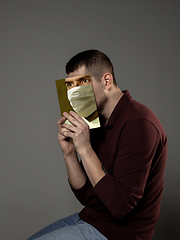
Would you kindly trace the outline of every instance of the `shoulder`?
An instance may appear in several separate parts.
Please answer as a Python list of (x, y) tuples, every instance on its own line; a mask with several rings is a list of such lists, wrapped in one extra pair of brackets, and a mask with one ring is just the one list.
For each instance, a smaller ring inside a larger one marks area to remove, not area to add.
[(164, 130), (158, 118), (151, 109), (146, 106), (143, 104), (131, 98), (126, 105), (123, 110), (122, 117), (125, 122), (130, 122), (140, 126), (140, 127), (144, 125), (152, 125), (152, 127), (157, 128), (155, 129), (159, 132), (164, 132)]

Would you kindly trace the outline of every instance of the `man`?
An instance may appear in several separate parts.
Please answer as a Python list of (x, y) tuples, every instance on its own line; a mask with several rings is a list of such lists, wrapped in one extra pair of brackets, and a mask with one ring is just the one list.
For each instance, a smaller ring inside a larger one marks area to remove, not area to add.
[[(100, 127), (100, 124), (95, 100), (94, 95), (91, 79), (90, 75), (86, 73), (86, 75), (71, 77), (65, 79), (65, 83), (67, 88), (67, 94), (70, 104), (75, 111), (77, 113), (78, 113), (89, 126), (90, 129)], [(66, 123), (69, 123), (68, 119), (67, 121), (66, 119)]]
[[(90, 130), (88, 126), (79, 115), (74, 112), (64, 113), (57, 123), (59, 128), (58, 138), (63, 154), (67, 169), (69, 183), (78, 200), (85, 206), (81, 212), (62, 220), (60, 220), (46, 228), (36, 235), (33, 239), (39, 236), (38, 240), (45, 239), (80, 239), (145, 240), (151, 240), (155, 225), (158, 219), (164, 179), (164, 174), (167, 155), (167, 139), (161, 124), (155, 115), (148, 108), (132, 99), (128, 91), (122, 91), (118, 88), (115, 78), (112, 64), (107, 56), (101, 52), (96, 50), (89, 50), (78, 54), (69, 61), (66, 66), (67, 77), (75, 77), (81, 75), (90, 74), (92, 81), (95, 97), (99, 114), (101, 121), (101, 128)], [(66, 119), (72, 123), (71, 125), (63, 123)]]

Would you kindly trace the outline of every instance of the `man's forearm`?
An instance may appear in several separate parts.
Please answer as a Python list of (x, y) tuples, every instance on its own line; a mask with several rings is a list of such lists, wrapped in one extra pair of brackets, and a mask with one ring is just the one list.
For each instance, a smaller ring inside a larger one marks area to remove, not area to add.
[[(90, 140), (90, 136), (89, 127), (85, 122), (77, 113), (70, 111), (70, 113), (69, 114), (65, 112), (62, 114), (73, 124), (71, 125), (64, 123), (63, 122), (62, 127), (64, 130), (64, 137), (68, 139), (72, 139), (74, 146), (82, 161), (84, 169), (86, 173), (85, 175), (78, 162), (77, 156), (72, 158), (76, 159), (76, 161), (73, 161), (73, 164), (71, 159), (66, 159), (67, 167), (68, 171), (70, 175), (70, 181), (71, 181), (75, 179), (78, 184), (77, 183), (78, 189), (80, 184), (82, 186), (81, 182), (85, 182), (86, 177), (85, 177), (87, 173), (87, 175), (93, 187), (94, 186), (105, 176), (105, 173), (102, 168), (102, 164), (94, 151), (93, 151)], [(78, 177), (81, 176), (80, 179), (81, 179), (79, 185)], [(74, 168), (76, 168), (77, 173), (74, 173)], [(72, 168), (72, 164), (74, 165)]]
[(93, 187), (106, 175), (103, 169), (102, 168), (102, 164), (98, 158), (96, 154), (91, 147), (90, 149), (86, 149), (81, 153), (79, 153), (85, 170), (90, 181)]
[(79, 189), (84, 186), (85, 182), (86, 184), (87, 177), (80, 163), (79, 162), (78, 158), (76, 153), (74, 153), (69, 156), (64, 155), (64, 158), (66, 165), (68, 175), (68, 179), (71, 185), (74, 189)]

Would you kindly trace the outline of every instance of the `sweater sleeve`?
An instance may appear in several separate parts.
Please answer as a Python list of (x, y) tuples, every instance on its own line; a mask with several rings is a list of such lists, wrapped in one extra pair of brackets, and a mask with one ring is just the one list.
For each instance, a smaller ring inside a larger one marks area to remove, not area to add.
[[(119, 219), (126, 215), (130, 211), (135, 207), (138, 201), (142, 198), (149, 173), (151, 166), (157, 147), (159, 140), (159, 133), (156, 128), (152, 123), (147, 120), (143, 119), (133, 119), (125, 125), (118, 142), (117, 152), (116, 157), (114, 163), (113, 173), (105, 175), (95, 186), (93, 189), (94, 192), (105, 206), (111, 214), (115, 219)], [(114, 161), (111, 158), (110, 161)]]
[(81, 186), (83, 187), (79, 189), (74, 189), (70, 183), (69, 183), (72, 190), (74, 194), (80, 203), (85, 206), (86, 205), (88, 196), (93, 187), (92, 186), (88, 178), (86, 182), (84, 185), (85, 186)]

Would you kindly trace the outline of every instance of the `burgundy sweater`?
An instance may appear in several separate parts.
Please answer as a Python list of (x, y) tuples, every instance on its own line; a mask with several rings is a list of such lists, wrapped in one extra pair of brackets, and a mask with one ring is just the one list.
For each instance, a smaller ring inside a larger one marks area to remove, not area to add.
[(72, 189), (78, 200), (85, 206), (79, 214), (80, 218), (92, 225), (110, 240), (148, 240), (152, 239), (154, 228), (159, 216), (161, 198), (163, 189), (164, 175), (167, 153), (167, 138), (160, 122), (150, 109), (134, 100), (126, 90), (123, 96), (118, 103), (112, 113), (107, 124), (102, 124), (101, 128), (91, 130), (91, 140), (92, 146), (107, 173), (93, 188), (89, 180), (86, 183), (81, 189), (77, 190)]

